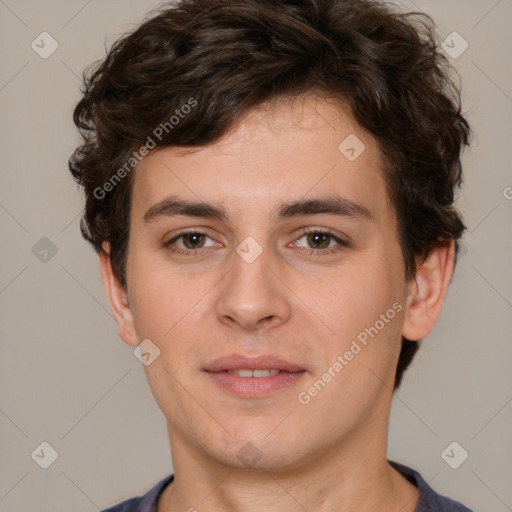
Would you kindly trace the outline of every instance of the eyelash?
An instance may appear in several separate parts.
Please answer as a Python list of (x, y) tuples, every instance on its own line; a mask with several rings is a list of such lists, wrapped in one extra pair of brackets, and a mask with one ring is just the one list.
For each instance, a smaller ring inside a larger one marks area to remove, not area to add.
[[(309, 256), (319, 257), (332, 254), (337, 252), (344, 248), (349, 247), (349, 243), (327, 230), (319, 229), (311, 229), (305, 228), (301, 230), (300, 235), (296, 240), (300, 239), (306, 235), (313, 233), (314, 234), (323, 234), (328, 236), (338, 244), (337, 246), (325, 249), (304, 249), (305, 251), (309, 251)], [(186, 235), (195, 234), (201, 235), (210, 238), (207, 233), (197, 230), (182, 232), (170, 240), (163, 243), (162, 248), (174, 254), (195, 257), (202, 248), (194, 249), (186, 249), (176, 248), (175, 242)]]

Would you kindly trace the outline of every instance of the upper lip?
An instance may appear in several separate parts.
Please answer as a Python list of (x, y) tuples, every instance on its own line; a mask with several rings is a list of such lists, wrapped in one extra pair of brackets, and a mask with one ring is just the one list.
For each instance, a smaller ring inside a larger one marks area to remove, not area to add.
[(216, 359), (205, 368), (206, 371), (213, 372), (218, 372), (227, 370), (246, 369), (254, 370), (263, 369), (277, 369), (288, 372), (297, 372), (302, 371), (305, 369), (281, 359), (269, 355), (265, 355), (254, 357), (249, 357), (238, 354), (233, 354), (233, 355), (221, 357)]

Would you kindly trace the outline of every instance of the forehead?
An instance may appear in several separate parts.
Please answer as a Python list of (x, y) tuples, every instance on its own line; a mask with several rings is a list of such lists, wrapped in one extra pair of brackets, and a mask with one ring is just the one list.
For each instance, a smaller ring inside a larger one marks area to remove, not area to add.
[(183, 148), (171, 147), (153, 151), (140, 162), (136, 170), (132, 198), (134, 214), (140, 215), (170, 194), (191, 200), (221, 203), (235, 216), (236, 212), (270, 210), (285, 201), (339, 194), (351, 201), (366, 205), (370, 209), (382, 213), (389, 206), (382, 171), (383, 162), (380, 150), (374, 138), (359, 126), (346, 106), (340, 101), (310, 95), (297, 98), (266, 103), (251, 111), (234, 125), (219, 141), (204, 147)]

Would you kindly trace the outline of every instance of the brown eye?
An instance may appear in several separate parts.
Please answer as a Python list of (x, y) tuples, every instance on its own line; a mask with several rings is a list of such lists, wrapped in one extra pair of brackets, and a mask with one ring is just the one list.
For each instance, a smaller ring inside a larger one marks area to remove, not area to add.
[(204, 235), (200, 233), (188, 233), (182, 236), (183, 244), (186, 248), (191, 250), (203, 247), (205, 239)]
[(321, 232), (313, 232), (308, 234), (307, 235), (307, 241), (311, 248), (324, 249), (328, 247), (331, 239), (331, 235)]
[(296, 240), (295, 245), (303, 250), (307, 250), (310, 256), (321, 256), (333, 254), (350, 245), (347, 242), (329, 231), (325, 231), (318, 229), (306, 229), (302, 231), (301, 237)]
[(187, 232), (183, 232), (168, 241), (162, 243), (162, 248), (171, 253), (174, 253), (178, 255), (191, 256), (196, 256), (201, 253), (200, 249), (208, 250), (209, 248), (219, 247), (220, 244), (216, 243), (212, 238), (205, 233), (198, 231), (191, 231)]

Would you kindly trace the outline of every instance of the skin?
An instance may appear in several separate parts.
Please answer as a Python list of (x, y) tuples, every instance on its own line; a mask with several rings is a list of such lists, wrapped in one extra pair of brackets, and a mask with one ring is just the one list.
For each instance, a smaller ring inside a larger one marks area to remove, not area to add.
[[(389, 411), (401, 336), (414, 340), (424, 338), (432, 329), (440, 312), (454, 264), (454, 242), (434, 249), (418, 268), (415, 278), (406, 280), (395, 213), (386, 191), (381, 153), (376, 141), (357, 124), (344, 104), (313, 95), (262, 106), (244, 117), (217, 143), (190, 151), (171, 147), (150, 153), (137, 167), (133, 188), (127, 267), (127, 291), (122, 288), (111, 269), (108, 242), (100, 259), (104, 285), (122, 339), (133, 347), (148, 337), (162, 352), (145, 370), (150, 387), (167, 420), (175, 477), (158, 503), (158, 511), (304, 511), (414, 511), (418, 497), (417, 489), (386, 462)], [(202, 369), (216, 358), (234, 353), (249, 355), (273, 354), (308, 370), (298, 382), (265, 398), (242, 398), (231, 395), (214, 385)], [(280, 203), (338, 195), (367, 207), (373, 219), (320, 213), (276, 220), (275, 213)], [(374, 325), (397, 302), (403, 309), (306, 405), (296, 398), (323, 375), (364, 329)], [(171, 195), (183, 199), (215, 203), (226, 208), (228, 220), (183, 216), (160, 216), (146, 223), (142, 218), (149, 208)], [(178, 238), (177, 247), (197, 253), (193, 257), (172, 253), (161, 245), (191, 227), (206, 233), (207, 238)], [(337, 148), (349, 134), (355, 134), (367, 147), (352, 163)], [(235, 249), (249, 235), (264, 249), (255, 262), (247, 263)], [(250, 441), (262, 456), (255, 466), (245, 466), (236, 454)], [(301, 234), (301, 228), (322, 229), (350, 242), (348, 246)], [(327, 246), (335, 252), (320, 254)]]

